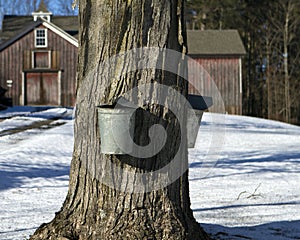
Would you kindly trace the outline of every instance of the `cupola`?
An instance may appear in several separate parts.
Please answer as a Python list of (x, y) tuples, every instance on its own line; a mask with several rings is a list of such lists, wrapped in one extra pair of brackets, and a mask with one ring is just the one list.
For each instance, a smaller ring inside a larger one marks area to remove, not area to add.
[(36, 11), (32, 13), (32, 15), (34, 19), (34, 21), (36, 21), (40, 18), (41, 18), (49, 22), (51, 21), (52, 12), (49, 12), (45, 4), (44, 0), (41, 0), (40, 4), (37, 10)]

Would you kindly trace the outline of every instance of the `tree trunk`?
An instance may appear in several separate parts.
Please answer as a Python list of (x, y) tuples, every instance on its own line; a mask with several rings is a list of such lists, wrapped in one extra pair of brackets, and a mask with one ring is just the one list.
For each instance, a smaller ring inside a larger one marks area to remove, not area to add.
[[(180, 166), (176, 171), (185, 170), (182, 174), (168, 185), (162, 184), (163, 188), (153, 188), (153, 183), (148, 177), (145, 182), (137, 180), (139, 175), (145, 173), (153, 173), (158, 169), (168, 166), (180, 148), (180, 141), (186, 142), (186, 135), (179, 126), (180, 122), (177, 116), (167, 108), (172, 100), (166, 98), (164, 106), (143, 103), (143, 99), (129, 94), (130, 102), (137, 98), (136, 103), (140, 108), (136, 111), (135, 128), (135, 142), (140, 145), (145, 146), (149, 143), (148, 131), (151, 125), (159, 123), (164, 126), (167, 136), (167, 140), (165, 145), (157, 155), (146, 158), (136, 157), (125, 155), (110, 155), (101, 153), (100, 133), (97, 121), (97, 105), (112, 104), (120, 97), (124, 95), (134, 87), (141, 86), (146, 83), (155, 83), (170, 87), (185, 95), (187, 94), (187, 85), (183, 79), (176, 74), (156, 69), (142, 69), (128, 70), (137, 62), (128, 60), (122, 61), (113, 58), (116, 54), (143, 47), (156, 47), (172, 49), (186, 54), (186, 39), (184, 25), (182, 0), (168, 0), (164, 1), (152, 0), (127, 1), (103, 0), (80, 0), (79, 6), (80, 16), (80, 29), (76, 111), (75, 128), (75, 139), (73, 157), (71, 165), (69, 191), (62, 208), (50, 223), (42, 225), (30, 239), (85, 239), (188, 239), (193, 240), (209, 238), (194, 218), (190, 205), (187, 167), (188, 163), (186, 146), (180, 153)], [(155, 88), (146, 88), (145, 93), (151, 100), (158, 93)], [(154, 54), (152, 60), (160, 64), (167, 64)], [(167, 170), (164, 174), (164, 179), (172, 179), (171, 173)], [(186, 110), (179, 104), (178, 108), (184, 115)], [(108, 66), (104, 64), (109, 59), (113, 59)]]
[(285, 120), (286, 122), (290, 122), (291, 109), (290, 108), (290, 89), (289, 78), (290, 78), (289, 74), (288, 57), (289, 59), (288, 53), (289, 55), (288, 49), (289, 33), (290, 33), (289, 29), (290, 13), (291, 9), (290, 8), (290, 2), (288, 2), (287, 11), (286, 9), (283, 35), (283, 53), (284, 61), (283, 59), (284, 71), (284, 86), (285, 92), (284, 90), (285, 100)]

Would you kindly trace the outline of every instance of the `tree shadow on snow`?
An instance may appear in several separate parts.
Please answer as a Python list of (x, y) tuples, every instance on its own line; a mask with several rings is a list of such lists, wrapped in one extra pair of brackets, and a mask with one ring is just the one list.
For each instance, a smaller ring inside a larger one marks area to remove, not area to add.
[(300, 220), (295, 221), (289, 221), (273, 222), (255, 226), (229, 227), (213, 224), (200, 224), (211, 237), (212, 239), (217, 240), (221, 239), (224, 240), (241, 240), (245, 239), (258, 240), (289, 240), (300, 239)]
[[(212, 167), (215, 169), (214, 174), (209, 175), (204, 178), (213, 178), (230, 176), (237, 175), (244, 175), (260, 173), (266, 173), (270, 172), (275, 173), (300, 173), (300, 168), (294, 166), (299, 166), (300, 162), (300, 153), (291, 152), (283, 153), (267, 153), (263, 156), (261, 152), (257, 152), (253, 151), (253, 152), (240, 153), (236, 154), (229, 154), (230, 158), (229, 157), (219, 160), (215, 166)], [(204, 164), (200, 161), (198, 162), (194, 162), (189, 164), (189, 168), (201, 168)], [(226, 173), (218, 174), (217, 169), (227, 170), (235, 170), (234, 172), (230, 171)], [(189, 180), (193, 181), (202, 179), (197, 177)]]
[(47, 166), (43, 165), (39, 166), (32, 166), (7, 164), (1, 163), (0, 168), (0, 191), (2, 191), (14, 188), (21, 187), (28, 179), (41, 178), (47, 179), (60, 178), (58, 179), (64, 181), (68, 180), (69, 172), (69, 166), (65, 165), (55, 164)]

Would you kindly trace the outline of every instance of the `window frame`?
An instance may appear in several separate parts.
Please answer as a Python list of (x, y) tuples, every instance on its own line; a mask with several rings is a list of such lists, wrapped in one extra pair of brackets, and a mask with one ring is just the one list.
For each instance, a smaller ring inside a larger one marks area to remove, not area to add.
[[(32, 64), (31, 62), (32, 69), (51, 69), (52, 65), (52, 51), (50, 50), (33, 50), (32, 53)], [(36, 53), (47, 53), (48, 55), (48, 66), (36, 66)]]
[[(46, 48), (48, 45), (48, 32), (47, 30), (49, 29), (43, 28), (38, 28), (34, 30), (35, 34), (35, 47), (38, 48)], [(44, 36), (42, 37), (38, 36), (38, 31), (44, 31)], [(44, 40), (45, 42), (45, 44), (44, 45), (38, 44), (38, 40)]]

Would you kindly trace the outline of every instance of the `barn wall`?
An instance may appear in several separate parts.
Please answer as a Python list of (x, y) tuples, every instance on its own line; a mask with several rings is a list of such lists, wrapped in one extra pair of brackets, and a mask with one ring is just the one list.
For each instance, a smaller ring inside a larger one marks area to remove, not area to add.
[(73, 45), (55, 33), (48, 29), (48, 48), (35, 48), (34, 45), (34, 30), (33, 30), (0, 52), (0, 86), (6, 88), (6, 80), (10, 79), (13, 80), (13, 86), (9, 94), (13, 99), (13, 105), (20, 105), (23, 103), (22, 88), (22, 75), (23, 71), (37, 71), (32, 69), (32, 57), (31, 52), (34, 50), (51, 50), (51, 69), (47, 69), (42, 71), (57, 71), (61, 70), (60, 74), (61, 90), (60, 88), (61, 98), (61, 105), (66, 106), (74, 106), (75, 102), (76, 77), (77, 47)]
[[(222, 57), (218, 58), (204, 57), (193, 58), (203, 69), (195, 68), (197, 72), (189, 72), (189, 81), (193, 84), (190, 84), (189, 92), (193, 94), (199, 94), (208, 96), (212, 95), (213, 84), (215, 83), (220, 92), (224, 102), (226, 111), (232, 114), (242, 114), (242, 109), (241, 102), (240, 69), (239, 63), (240, 59), (236, 57)], [(34, 31), (32, 31), (5, 49), (0, 54), (0, 86), (6, 87), (6, 80), (10, 79), (14, 81), (10, 94), (13, 98), (13, 104), (18, 105), (22, 104), (22, 74), (23, 70), (30, 71), (31, 63), (31, 51), (34, 50)], [(59, 76), (61, 77), (60, 81), (61, 85), (60, 91), (61, 97), (60, 105), (67, 106), (74, 106), (75, 102), (76, 80), (77, 47), (73, 45), (55, 33), (48, 29), (48, 45), (47, 50), (51, 50), (52, 59), (51, 70), (61, 70)], [(200, 88), (200, 93), (195, 90)], [(214, 105), (219, 104), (214, 101)]]
[(4, 50), (0, 52), (0, 85), (6, 89), (6, 80), (13, 80), (13, 84), (10, 90), (9, 94), (13, 101), (14, 106), (20, 104), (22, 89), (22, 80), (23, 58), (23, 53), (24, 49), (32, 49), (34, 44), (32, 37), (33, 33), (29, 33), (22, 38), (18, 41), (4, 49)]
[(49, 46), (53, 46), (56, 56), (52, 56), (54, 65), (55, 61), (59, 61), (55, 64), (61, 71), (62, 69), (61, 76), (61, 102), (63, 106), (74, 106), (75, 102), (76, 80), (76, 72), (77, 56), (78, 48), (56, 34), (48, 30), (48, 42)]
[[(189, 68), (189, 93), (207, 96), (212, 96), (215, 94), (213, 85), (215, 84), (220, 93), (225, 105), (225, 109), (227, 113), (234, 114), (242, 114), (242, 108), (241, 104), (242, 96), (241, 90), (240, 71), (240, 58), (226, 57), (217, 58), (205, 57), (200, 58), (194, 58), (195, 62), (191, 61)], [(214, 98), (214, 106), (222, 103), (220, 102), (219, 104)], [(214, 112), (214, 107), (209, 110)], [(193, 66), (193, 64), (197, 64), (197, 67)], [(200, 92), (198, 91), (200, 88)]]

